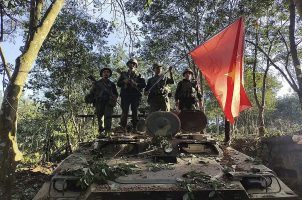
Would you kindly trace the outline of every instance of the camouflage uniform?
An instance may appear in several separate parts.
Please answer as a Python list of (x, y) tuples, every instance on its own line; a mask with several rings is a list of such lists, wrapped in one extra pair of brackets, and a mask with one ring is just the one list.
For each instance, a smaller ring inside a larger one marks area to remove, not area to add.
[[(93, 87), (90, 92), (90, 95), (93, 96), (94, 102), (93, 102), (96, 109), (97, 118), (98, 118), (99, 133), (100, 133), (104, 130), (109, 133), (111, 129), (112, 119), (113, 108), (115, 107), (117, 96), (118, 98), (118, 93), (116, 87), (116, 85), (108, 79), (100, 79), (94, 83)], [(102, 119), (104, 115), (104, 129)]]
[[(198, 91), (197, 87), (197, 83), (195, 83), (189, 80), (184, 79), (178, 83), (175, 95), (175, 100), (176, 102), (179, 101), (179, 109), (182, 110), (193, 110), (195, 109), (195, 105), (197, 102), (197, 98), (200, 102), (202, 96), (201, 95)], [(196, 93), (196, 95), (193, 94)]]
[[(118, 80), (117, 85), (117, 86), (121, 88), (121, 94), (120, 92), (121, 100), (121, 105), (122, 113), (120, 125), (124, 128), (126, 128), (127, 124), (127, 120), (129, 111), (130, 104), (131, 105), (132, 117), (132, 122), (133, 128), (135, 131), (138, 120), (138, 109), (142, 94), (141, 93), (143, 88), (145, 88), (146, 84), (144, 78), (142, 78), (140, 74), (137, 74), (133, 72), (127, 71), (129, 72), (122, 72)], [(123, 83), (126, 79), (134, 81), (137, 85), (136, 86), (129, 84)]]
[[(169, 103), (168, 92), (166, 88), (166, 85), (169, 84), (174, 84), (174, 82), (173, 78), (169, 78), (163, 75), (156, 75), (149, 79), (148, 79), (146, 88), (144, 90), (149, 92), (148, 97), (148, 102), (150, 106), (150, 114), (151, 112), (160, 111), (169, 111)], [(160, 77), (162, 79), (150, 90), (151, 87), (157, 82)], [(164, 76), (163, 78), (161, 77)]]

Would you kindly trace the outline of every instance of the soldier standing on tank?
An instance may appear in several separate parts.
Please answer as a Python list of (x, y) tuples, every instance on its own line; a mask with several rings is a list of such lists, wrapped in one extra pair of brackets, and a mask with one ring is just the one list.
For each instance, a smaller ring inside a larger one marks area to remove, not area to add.
[(195, 109), (195, 105), (198, 101), (199, 105), (201, 102), (202, 95), (200, 94), (198, 86), (196, 81), (192, 81), (193, 71), (188, 68), (184, 70), (183, 75), (184, 79), (178, 83), (175, 95), (175, 99), (176, 105), (177, 106), (179, 110), (193, 110)]
[[(98, 119), (99, 133), (101, 137), (102, 135), (105, 130), (105, 136), (109, 134), (111, 130), (113, 109), (116, 105), (118, 94), (116, 87), (116, 85), (108, 78), (110, 78), (112, 74), (112, 70), (110, 68), (106, 67), (100, 70), (100, 74), (102, 78), (99, 80), (94, 82), (93, 86), (89, 94), (85, 97), (90, 97), (92, 100), (92, 102), (87, 102), (89, 103), (93, 103), (96, 109), (96, 113)], [(104, 128), (103, 125), (102, 118), (104, 117)]]
[(138, 109), (140, 101), (142, 96), (142, 91), (144, 87), (145, 89), (146, 84), (144, 78), (142, 78), (140, 74), (137, 73), (137, 71), (138, 63), (136, 59), (131, 58), (126, 64), (129, 70), (125, 72), (121, 72), (121, 74), (118, 80), (117, 84), (121, 89), (121, 94), (120, 92), (121, 100), (121, 106), (122, 112), (120, 124), (123, 129), (124, 132), (126, 132), (128, 114), (130, 105), (131, 105), (132, 117), (133, 132), (136, 132), (136, 128), (138, 120)]
[(174, 84), (174, 81), (172, 73), (172, 67), (169, 68), (169, 77), (166, 77), (162, 72), (162, 65), (157, 63), (156, 63), (154, 64), (153, 64), (152, 68), (154, 72), (154, 76), (148, 79), (146, 88), (145, 89), (145, 95), (148, 95), (148, 103), (150, 106), (150, 114), (151, 112), (160, 111), (169, 111), (170, 108), (168, 95), (167, 84)]

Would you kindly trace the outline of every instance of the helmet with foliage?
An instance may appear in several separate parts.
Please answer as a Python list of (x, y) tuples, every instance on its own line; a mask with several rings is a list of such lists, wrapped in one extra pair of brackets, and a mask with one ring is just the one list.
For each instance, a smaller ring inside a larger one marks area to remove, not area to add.
[(154, 63), (152, 66), (152, 70), (153, 70), (159, 67), (163, 67), (164, 66), (160, 63)]
[(193, 76), (193, 72), (190, 68), (186, 68), (183, 72), (183, 76), (187, 73), (191, 73)]
[(101, 69), (100, 72), (100, 76), (102, 76), (103, 72), (106, 70), (108, 70), (110, 73), (109, 77), (111, 77), (112, 73), (112, 70), (110, 68), (106, 67), (105, 67)]
[(131, 63), (134, 63), (136, 66), (137, 68), (138, 64), (138, 61), (136, 59), (132, 58), (130, 58), (126, 64), (127, 66)]

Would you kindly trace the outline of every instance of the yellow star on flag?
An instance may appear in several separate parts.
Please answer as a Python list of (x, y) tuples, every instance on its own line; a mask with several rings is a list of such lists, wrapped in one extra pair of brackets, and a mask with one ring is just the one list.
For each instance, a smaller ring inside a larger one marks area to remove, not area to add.
[(234, 81), (235, 77), (235, 70), (233, 70), (230, 72), (223, 75), (225, 75), (231, 77)]

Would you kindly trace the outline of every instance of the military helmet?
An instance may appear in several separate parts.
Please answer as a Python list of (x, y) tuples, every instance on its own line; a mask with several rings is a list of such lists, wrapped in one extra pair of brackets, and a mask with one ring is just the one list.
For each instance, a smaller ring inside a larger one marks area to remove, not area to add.
[(187, 73), (191, 73), (193, 76), (193, 72), (190, 68), (186, 68), (183, 72), (183, 76)]
[(152, 66), (152, 70), (154, 70), (154, 69), (159, 67), (163, 67), (164, 66), (160, 63), (154, 63)]
[(126, 64), (128, 66), (129, 63), (133, 63), (136, 64), (136, 68), (138, 65), (138, 61), (136, 59), (132, 58), (130, 58)]
[(109, 77), (111, 77), (112, 73), (112, 70), (110, 68), (106, 67), (105, 67), (101, 69), (100, 72), (100, 76), (102, 76), (103, 71), (108, 70), (110, 73)]

